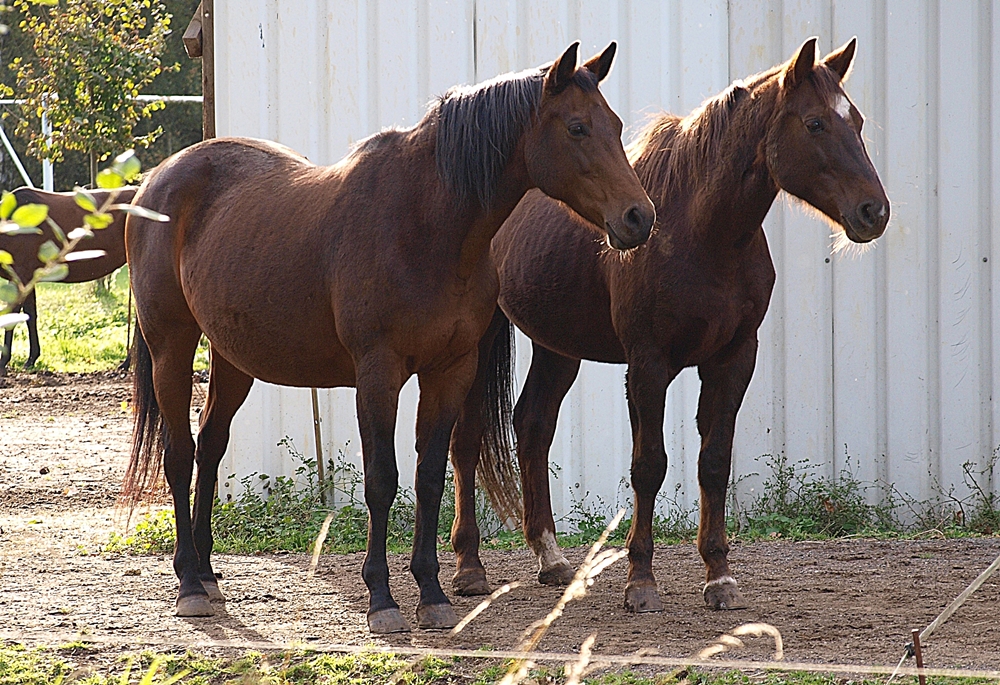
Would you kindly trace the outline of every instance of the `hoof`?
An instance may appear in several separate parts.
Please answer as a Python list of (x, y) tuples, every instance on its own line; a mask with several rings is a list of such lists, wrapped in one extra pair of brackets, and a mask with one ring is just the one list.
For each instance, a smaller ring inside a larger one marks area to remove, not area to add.
[(452, 583), (453, 590), (456, 595), (463, 596), (470, 596), (487, 595), (491, 593), (491, 589), (486, 577), (485, 570), (480, 569), (472, 569), (458, 573), (454, 577)]
[(635, 613), (650, 613), (663, 611), (663, 605), (658, 595), (655, 584), (653, 585), (637, 586), (627, 587), (624, 606), (627, 611)]
[(564, 586), (569, 584), (574, 578), (576, 571), (568, 562), (563, 561), (547, 569), (540, 570), (538, 574), (538, 580), (541, 584), (553, 586)]
[(195, 594), (177, 599), (175, 615), (182, 617), (202, 617), (213, 616), (215, 612), (207, 595), (199, 594)]
[(404, 632), (410, 632), (410, 627), (408, 623), (402, 615), (398, 608), (390, 608), (370, 613), (367, 618), (370, 632), (374, 634), (386, 634)]
[(419, 629), (440, 630), (453, 628), (457, 624), (459, 620), (451, 604), (436, 604), (434, 605), (418, 606), (416, 612), (417, 622)]
[(221, 591), (217, 582), (211, 581), (202, 581), (202, 584), (207, 592), (209, 597), (210, 602), (225, 603), (226, 599)]
[(707, 606), (714, 610), (730, 610), (747, 608), (747, 603), (738, 588), (736, 580), (731, 577), (727, 576), (707, 583), (703, 591), (703, 595)]

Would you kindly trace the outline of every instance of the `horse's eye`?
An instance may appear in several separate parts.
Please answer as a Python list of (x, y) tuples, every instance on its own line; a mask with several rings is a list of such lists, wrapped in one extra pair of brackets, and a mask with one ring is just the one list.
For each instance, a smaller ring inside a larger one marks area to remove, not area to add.
[(571, 136), (578, 138), (582, 138), (589, 135), (589, 130), (587, 126), (581, 123), (574, 123), (569, 126), (568, 130)]
[(822, 132), (824, 130), (825, 126), (821, 119), (814, 118), (806, 121), (805, 124), (809, 132), (814, 134)]

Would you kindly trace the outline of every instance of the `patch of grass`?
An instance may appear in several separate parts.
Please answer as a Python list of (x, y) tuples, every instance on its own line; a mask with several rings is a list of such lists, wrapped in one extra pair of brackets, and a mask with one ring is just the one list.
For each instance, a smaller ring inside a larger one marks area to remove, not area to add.
[[(33, 369), (57, 372), (88, 372), (114, 369), (124, 360), (127, 352), (128, 284), (127, 267), (123, 267), (110, 277), (89, 283), (70, 284), (64, 283), (39, 283), (37, 290), (38, 326), (41, 356)], [(12, 351), (11, 369), (23, 370), (28, 354), (27, 326), (19, 325), (15, 329)], [(208, 369), (208, 345), (202, 339), (195, 361), (195, 370)], [(131, 329), (135, 330), (134, 315)]]
[[(365, 653), (350, 655), (334, 655), (303, 652), (285, 652), (266, 655), (250, 651), (239, 658), (223, 659), (206, 658), (190, 652), (183, 654), (158, 654), (150, 651), (123, 655), (115, 665), (96, 671), (80, 667), (59, 650), (43, 648), (28, 649), (18, 645), (0, 646), (0, 685), (49, 685), (73, 682), (82, 685), (167, 685), (171, 683), (198, 685), (237, 683), (300, 685), (319, 683), (339, 683), (354, 685), (382, 685), (406, 665), (407, 661), (391, 654)], [(400, 673), (400, 685), (443, 685), (454, 681), (448, 663), (440, 659), (429, 657)]]

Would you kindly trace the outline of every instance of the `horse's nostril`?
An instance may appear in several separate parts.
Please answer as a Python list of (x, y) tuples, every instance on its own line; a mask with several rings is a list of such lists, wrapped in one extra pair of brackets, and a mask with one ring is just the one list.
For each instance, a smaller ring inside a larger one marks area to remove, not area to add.
[(653, 222), (649, 218), (642, 210), (639, 206), (633, 206), (623, 215), (623, 222), (629, 230), (638, 233), (648, 231), (651, 227)]
[(858, 217), (865, 226), (870, 227), (874, 226), (885, 213), (884, 205), (878, 201), (866, 201), (859, 206), (857, 211)]

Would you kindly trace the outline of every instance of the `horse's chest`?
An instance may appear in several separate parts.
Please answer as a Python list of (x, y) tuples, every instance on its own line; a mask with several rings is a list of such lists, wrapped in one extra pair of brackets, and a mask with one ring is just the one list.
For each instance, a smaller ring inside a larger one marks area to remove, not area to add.
[(668, 303), (661, 307), (663, 343), (668, 347), (670, 357), (676, 366), (683, 367), (699, 365), (740, 344), (747, 338), (754, 335), (767, 309), (767, 296), (753, 282), (730, 275), (723, 279), (702, 278), (700, 283), (693, 284), (685, 298), (668, 297)]

